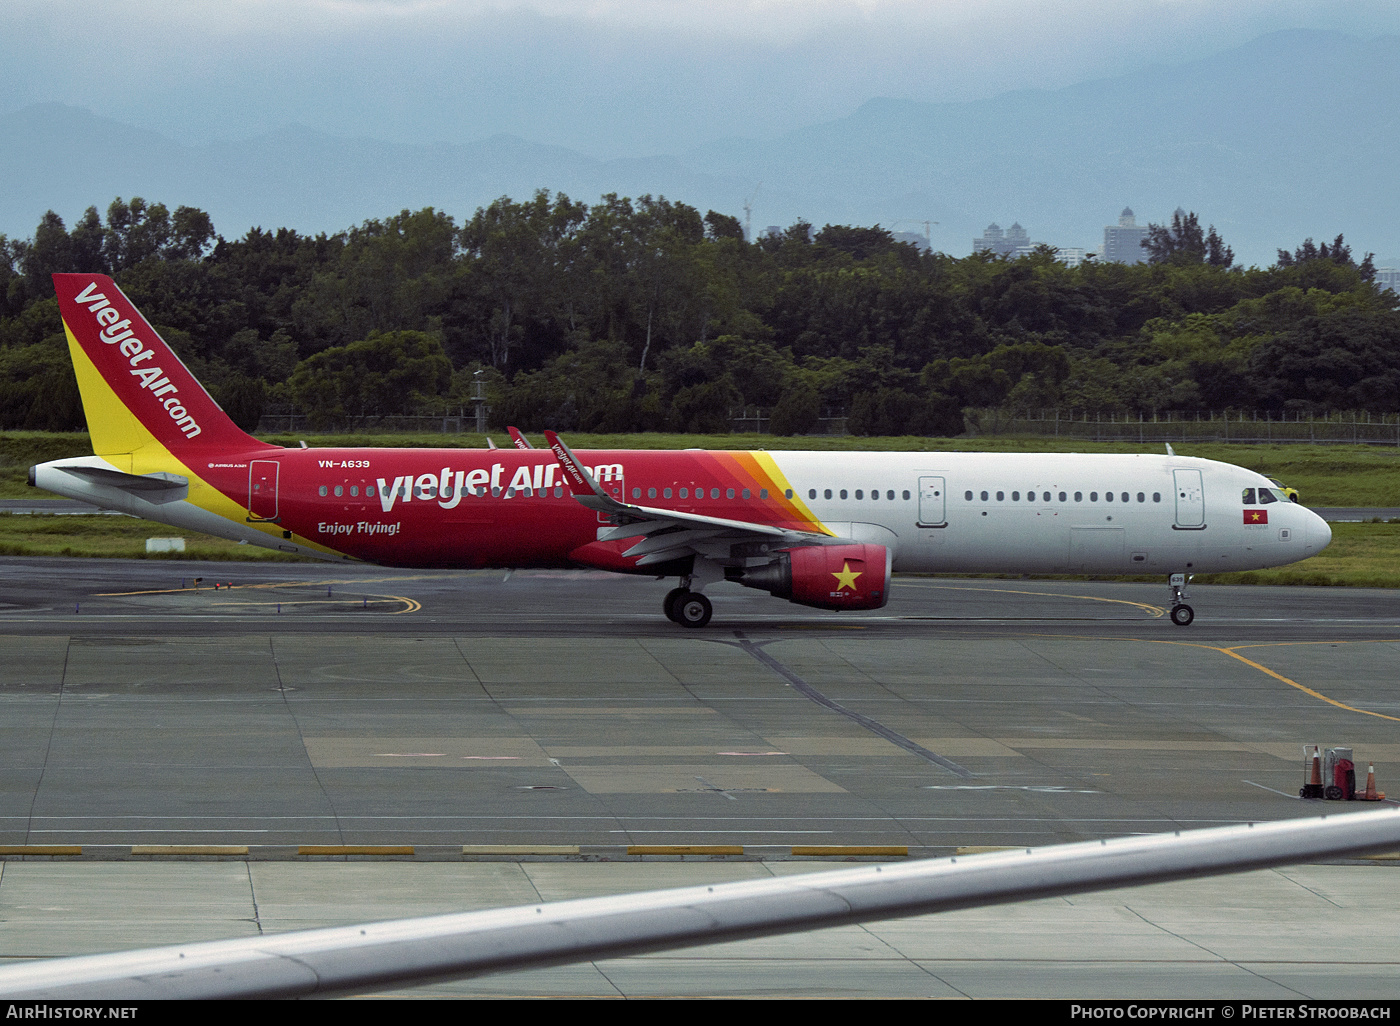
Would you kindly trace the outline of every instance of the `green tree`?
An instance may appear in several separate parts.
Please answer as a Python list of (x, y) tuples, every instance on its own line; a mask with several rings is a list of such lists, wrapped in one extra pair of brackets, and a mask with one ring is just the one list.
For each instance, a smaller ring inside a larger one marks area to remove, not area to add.
[(1200, 228), (1198, 215), (1193, 212), (1184, 214), (1177, 209), (1169, 226), (1149, 224), (1148, 236), (1142, 244), (1149, 254), (1149, 263), (1158, 264), (1168, 263), (1181, 265), (1206, 263), (1213, 267), (1230, 268), (1234, 260), (1232, 249), (1224, 244), (1213, 224), (1206, 233)]
[(451, 365), (437, 336), (415, 330), (371, 334), (367, 339), (327, 349), (301, 362), (288, 383), (288, 393), (314, 426), (323, 427), (351, 418), (406, 414), (444, 392), (451, 382)]

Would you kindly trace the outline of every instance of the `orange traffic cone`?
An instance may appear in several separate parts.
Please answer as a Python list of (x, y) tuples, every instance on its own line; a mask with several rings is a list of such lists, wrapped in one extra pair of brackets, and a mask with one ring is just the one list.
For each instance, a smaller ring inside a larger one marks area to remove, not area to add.
[(1324, 790), (1321, 778), (1321, 764), (1319, 746), (1313, 744), (1311, 760), (1311, 773), (1309, 782), (1302, 787), (1299, 793), (1300, 797), (1307, 799), (1319, 799), (1324, 797)]
[(1364, 793), (1361, 797), (1361, 800), (1370, 801), (1381, 801), (1385, 797), (1384, 793), (1377, 791), (1375, 783), (1374, 768), (1374, 764), (1368, 764), (1368, 773)]

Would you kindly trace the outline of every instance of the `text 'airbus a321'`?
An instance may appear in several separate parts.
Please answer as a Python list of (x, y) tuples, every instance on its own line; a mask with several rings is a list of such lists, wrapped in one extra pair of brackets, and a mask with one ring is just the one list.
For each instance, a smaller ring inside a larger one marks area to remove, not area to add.
[(547, 449), (288, 449), (261, 442), (236, 427), (108, 276), (95, 274), (55, 274), (57, 295), (95, 454), (33, 466), (29, 483), (64, 496), (207, 534), (321, 558), (424, 568), (590, 568), (680, 580), (663, 603), (666, 616), (685, 627), (705, 627), (713, 611), (703, 589), (726, 581), (815, 608), (868, 611), (887, 604), (892, 572), (1163, 574), (1170, 580), (1173, 622), (1188, 625), (1195, 614), (1182, 600), (1190, 574), (1276, 567), (1315, 554), (1332, 540), (1329, 526), (1258, 473), (1221, 462), (1171, 455), (1015, 454), (926, 452), (572, 451), (550, 431)]

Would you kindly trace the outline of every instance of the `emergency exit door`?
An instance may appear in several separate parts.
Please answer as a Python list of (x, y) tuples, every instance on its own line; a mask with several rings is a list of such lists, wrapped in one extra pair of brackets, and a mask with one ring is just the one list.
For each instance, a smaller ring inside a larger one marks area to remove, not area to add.
[(279, 460), (252, 460), (249, 465), (248, 521), (278, 521), (278, 493)]
[(946, 487), (945, 478), (941, 476), (920, 476), (919, 481), (919, 527), (946, 527)]

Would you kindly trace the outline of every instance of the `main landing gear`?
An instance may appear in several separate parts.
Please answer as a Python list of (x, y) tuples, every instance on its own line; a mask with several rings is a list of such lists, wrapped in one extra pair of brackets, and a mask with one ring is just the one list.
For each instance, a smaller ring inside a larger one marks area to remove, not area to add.
[(702, 628), (708, 624), (712, 616), (713, 611), (711, 602), (700, 592), (690, 591), (684, 580), (682, 586), (674, 589), (667, 594), (663, 602), (663, 611), (668, 619), (684, 627), (691, 628)]
[(1170, 587), (1172, 594), (1172, 602), (1170, 616), (1172, 622), (1179, 626), (1188, 626), (1194, 621), (1194, 609), (1183, 601), (1186, 597), (1187, 574), (1178, 573), (1170, 576)]

